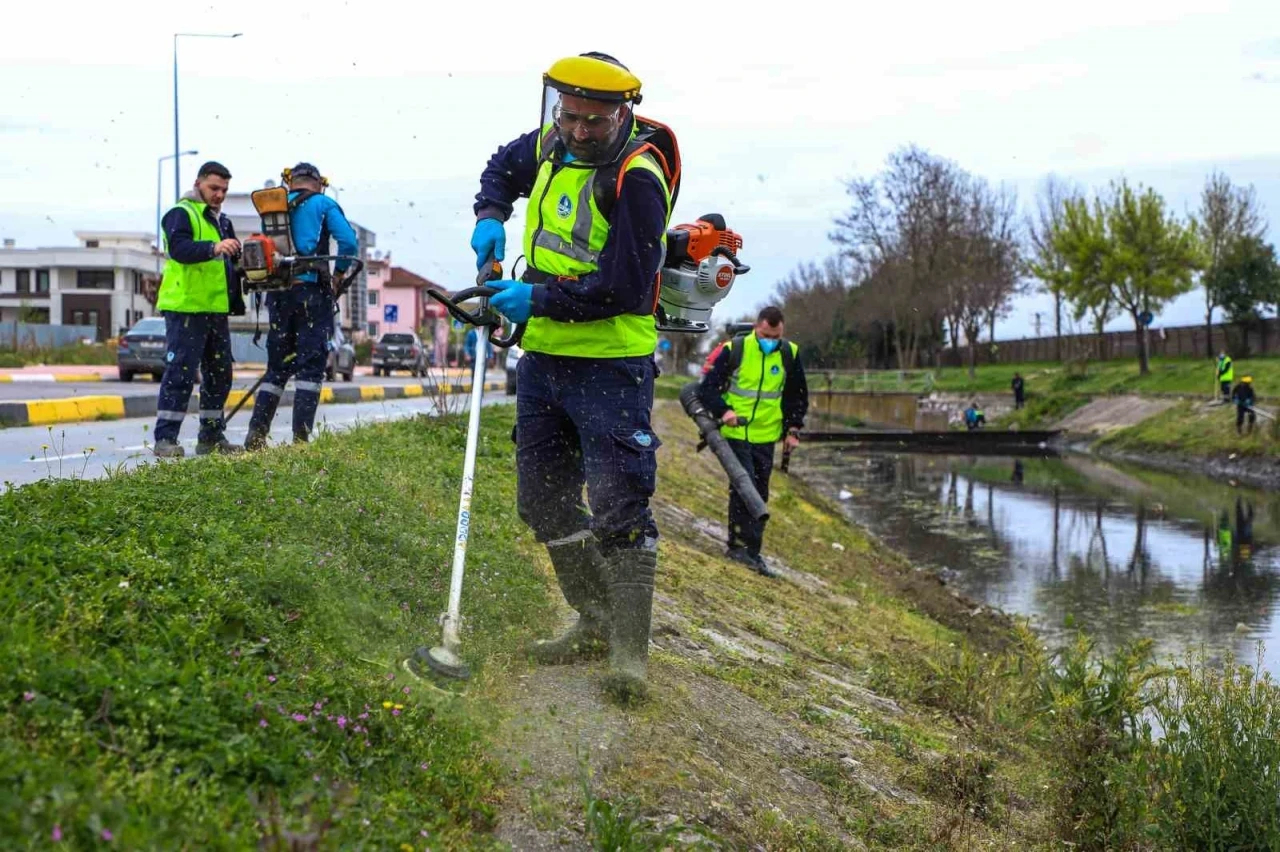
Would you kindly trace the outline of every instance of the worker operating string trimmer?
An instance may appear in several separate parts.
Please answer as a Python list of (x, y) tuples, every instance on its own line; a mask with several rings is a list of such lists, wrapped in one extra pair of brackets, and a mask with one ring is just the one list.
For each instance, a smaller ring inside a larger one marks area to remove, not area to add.
[(487, 305), (511, 323), (524, 351), (517, 370), (517, 511), (547, 550), (566, 600), (579, 617), (563, 635), (529, 646), (536, 661), (553, 664), (607, 653), (609, 693), (627, 700), (645, 692), (658, 531), (648, 504), (655, 488), (659, 440), (650, 423), (655, 373), (654, 353), (660, 331), (703, 333), (708, 329), (711, 310), (745, 269), (733, 255), (740, 242), (716, 215), (668, 232), (668, 223), (679, 192), (681, 164), (675, 137), (668, 127), (633, 112), (640, 99), (640, 80), (612, 56), (590, 53), (558, 60), (543, 76), (543, 105), (539, 126), (499, 148), (481, 174), (472, 244), (479, 269), (505, 258), (505, 224), (519, 199), (528, 198), (522, 246), (527, 266), (520, 276), (484, 282)]

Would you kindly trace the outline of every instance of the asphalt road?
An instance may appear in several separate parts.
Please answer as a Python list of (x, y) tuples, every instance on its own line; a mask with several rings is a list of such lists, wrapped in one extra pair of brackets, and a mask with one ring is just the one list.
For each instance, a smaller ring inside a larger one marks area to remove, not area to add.
[[(47, 478), (99, 478), (109, 470), (129, 470), (145, 464), (161, 463), (151, 452), (153, 417), (112, 421), (99, 421), (51, 426), (11, 428), (0, 431), (0, 483), (4, 489)], [(435, 413), (435, 403), (430, 398), (419, 398), (350, 404), (327, 404), (320, 407), (316, 423), (317, 430), (342, 430), (361, 424)], [(281, 407), (273, 420), (272, 443), (283, 443), (292, 440), (292, 407)], [(182, 436), (187, 455), (183, 460), (165, 460), (171, 463), (183, 463), (193, 458), (198, 420), (192, 415), (183, 422)], [(243, 409), (227, 429), (227, 437), (233, 444), (243, 444), (249, 421), (249, 409)], [(510, 401), (503, 393), (488, 391), (483, 402), (486, 406)], [(449, 397), (451, 404), (466, 409), (469, 396)]]
[[(138, 378), (127, 384), (118, 380), (90, 382), (24, 382), (0, 383), (0, 401), (49, 399), (88, 396), (108, 395), (152, 397), (158, 393), (159, 384), (146, 379)], [(342, 381), (326, 384), (334, 387), (368, 385), (381, 385), (385, 386), (419, 384), (424, 380), (399, 374), (389, 377), (355, 376), (350, 384)], [(259, 374), (236, 378), (233, 383), (233, 389), (247, 389), (253, 385)], [(485, 381), (505, 380), (505, 371), (488, 370)], [(463, 377), (454, 378), (450, 381), (470, 382), (470, 373)]]

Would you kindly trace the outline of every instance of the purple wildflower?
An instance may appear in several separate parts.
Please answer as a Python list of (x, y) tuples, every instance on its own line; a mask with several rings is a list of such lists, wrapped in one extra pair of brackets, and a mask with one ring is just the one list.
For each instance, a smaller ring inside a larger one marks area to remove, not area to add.
[(299, 713), (295, 713), (292, 718), (297, 722), (301, 723), (307, 721), (307, 716), (303, 714)]
[(63, 836), (60, 824), (55, 824), (51, 833), (51, 838), (53, 842), (60, 842)]
[(267, 679), (269, 683), (273, 684), (277, 681), (277, 677), (274, 675), (268, 675)]
[(36, 696), (34, 692), (30, 691), (23, 692), (23, 698), (25, 702), (30, 702), (34, 700)]
[(260, 728), (265, 728), (269, 725), (265, 718), (261, 718), (259, 722)]
[(402, 689), (403, 694), (408, 695), (410, 694), (410, 687), (406, 686)]
[(401, 710), (397, 708), (392, 710), (392, 715), (394, 716), (398, 716), (401, 714)]
[(101, 832), (101, 836), (104, 841), (109, 841), (113, 840), (113, 833), (108, 829), (104, 828)]
[(339, 715), (336, 723), (340, 729), (345, 729), (348, 722), (347, 717)]

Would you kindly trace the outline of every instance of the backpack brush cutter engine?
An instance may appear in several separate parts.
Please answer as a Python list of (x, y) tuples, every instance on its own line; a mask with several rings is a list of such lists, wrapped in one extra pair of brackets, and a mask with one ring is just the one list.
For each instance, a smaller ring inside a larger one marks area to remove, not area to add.
[(356, 256), (336, 255), (298, 255), (291, 234), (289, 192), (284, 186), (254, 191), (251, 196), (254, 205), (261, 218), (262, 232), (253, 234), (243, 240), (237, 266), (244, 276), (246, 290), (261, 292), (287, 289), (292, 286), (296, 275), (313, 270), (326, 269), (329, 261), (348, 260), (352, 265), (341, 279), (335, 279), (335, 296), (340, 296), (363, 268), (363, 261)]
[[(244, 278), (246, 292), (266, 292), (286, 290), (294, 285), (296, 275), (313, 270), (328, 270), (328, 261), (348, 260), (350, 264), (341, 276), (333, 276), (332, 288), (335, 300), (342, 296), (364, 267), (364, 262), (357, 257), (342, 255), (317, 255), (297, 256), (290, 227), (288, 190), (284, 186), (257, 190), (251, 194), (252, 201), (261, 218), (262, 233), (254, 233), (241, 241), (241, 250), (234, 265)], [(224, 427), (256, 392), (267, 376), (265, 371), (224, 417)], [(255, 333), (254, 344), (259, 339)]]
[(743, 245), (743, 238), (728, 228), (722, 215), (713, 213), (700, 216), (695, 223), (679, 225), (667, 231), (666, 257), (661, 268), (656, 316), (658, 331), (677, 333), (704, 333), (710, 329), (710, 320), (713, 307), (728, 295), (737, 276), (746, 274), (751, 268), (738, 260), (736, 253)]

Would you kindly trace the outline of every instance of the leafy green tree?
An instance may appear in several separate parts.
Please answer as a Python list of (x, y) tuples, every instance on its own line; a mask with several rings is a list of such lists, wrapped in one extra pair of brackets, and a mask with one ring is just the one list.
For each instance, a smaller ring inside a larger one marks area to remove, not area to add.
[(1241, 187), (1234, 186), (1226, 175), (1216, 172), (1208, 176), (1201, 198), (1201, 203), (1196, 227), (1205, 252), (1205, 267), (1201, 282), (1205, 292), (1206, 316), (1206, 344), (1208, 357), (1214, 357), (1212, 338), (1212, 314), (1215, 307), (1227, 308), (1226, 302), (1227, 294), (1217, 288), (1220, 283), (1232, 281), (1231, 277), (1220, 275), (1220, 269), (1237, 240), (1252, 238), (1260, 240), (1265, 230), (1264, 217), (1253, 186)]
[(1203, 267), (1201, 246), (1191, 223), (1183, 223), (1167, 209), (1164, 199), (1151, 188), (1135, 190), (1124, 180), (1112, 186), (1112, 196), (1106, 217), (1110, 243), (1106, 264), (1116, 302), (1130, 314), (1138, 333), (1140, 374), (1149, 373), (1149, 349), (1148, 328), (1139, 320), (1144, 311), (1155, 315), (1169, 301), (1195, 288), (1194, 273)]
[(1212, 287), (1231, 322), (1243, 324), (1255, 322), (1262, 318), (1261, 309), (1268, 306), (1275, 307), (1280, 301), (1280, 264), (1277, 260), (1274, 247), (1258, 236), (1252, 235), (1232, 241), (1213, 269), (1205, 273), (1205, 287)]
[(1192, 225), (1182, 223), (1168, 210), (1162, 197), (1151, 188), (1135, 190), (1123, 180), (1112, 184), (1108, 199), (1094, 198), (1091, 203), (1081, 198), (1068, 200), (1063, 207), (1063, 217), (1054, 230), (1053, 244), (1066, 262), (1062, 274), (1062, 292), (1075, 307), (1078, 318), (1087, 310), (1097, 316), (1114, 308), (1128, 312), (1138, 333), (1140, 373), (1149, 373), (1149, 346), (1146, 326), (1140, 321), (1144, 312), (1155, 314), (1170, 300), (1194, 287), (1193, 273), (1202, 266), (1202, 253)]

